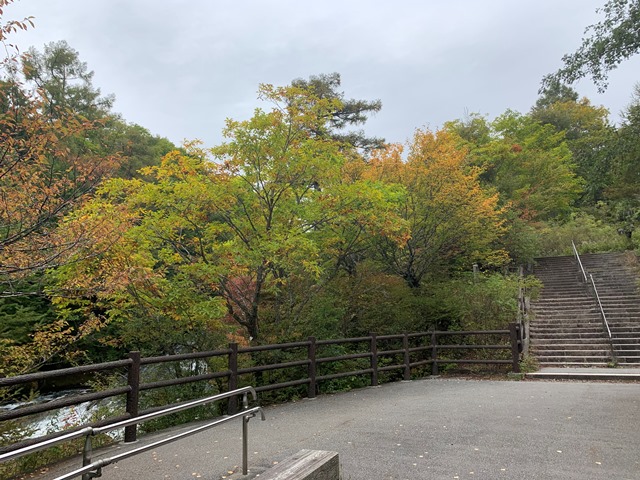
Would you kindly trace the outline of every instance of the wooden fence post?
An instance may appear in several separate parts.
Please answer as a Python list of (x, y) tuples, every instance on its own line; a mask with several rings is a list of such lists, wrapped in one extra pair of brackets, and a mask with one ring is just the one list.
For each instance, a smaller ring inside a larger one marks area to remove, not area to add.
[(410, 356), (409, 347), (409, 338), (407, 333), (405, 332), (403, 336), (404, 363), (404, 371), (403, 380), (407, 381), (412, 379), (411, 378)]
[(512, 358), (512, 368), (513, 372), (518, 373), (520, 372), (519, 357), (519, 331), (517, 323), (510, 323), (509, 326), (511, 346)]
[[(230, 372), (228, 383), (228, 391), (236, 390), (238, 387), (238, 344), (234, 342), (235, 343), (229, 343), (229, 348), (231, 351), (228, 358), (228, 368)], [(235, 396), (229, 398), (228, 405), (228, 414), (232, 415), (238, 412), (238, 400)]]
[[(140, 367), (140, 351), (134, 351), (129, 353), (129, 357), (132, 361), (132, 363), (129, 367), (127, 380), (130, 390), (127, 394), (126, 407), (126, 411), (130, 416), (132, 418), (138, 416), (139, 406)], [(136, 424), (125, 427), (124, 440), (125, 443), (135, 442), (137, 438), (137, 426)]]
[(309, 342), (308, 349), (308, 375), (309, 379), (308, 392), (308, 398), (312, 399), (316, 397), (316, 392), (317, 388), (316, 381), (316, 339), (313, 335), (307, 338)]
[(432, 371), (432, 375), (438, 375), (439, 373), (438, 369), (437, 356), (437, 338), (436, 333), (434, 330), (431, 335), (431, 349)]
[(378, 386), (378, 362), (377, 341), (377, 337), (376, 333), (370, 333), (370, 341), (371, 363), (371, 386)]

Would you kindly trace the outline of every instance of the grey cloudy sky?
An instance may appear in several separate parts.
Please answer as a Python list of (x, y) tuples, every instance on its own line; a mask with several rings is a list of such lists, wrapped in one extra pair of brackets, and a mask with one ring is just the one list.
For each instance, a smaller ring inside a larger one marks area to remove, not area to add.
[[(493, 118), (509, 108), (526, 113), (534, 103), (542, 76), (559, 68), (562, 55), (576, 50), (587, 26), (599, 20), (595, 10), (606, 0), (326, 0), (312, 2), (285, 0), (21, 0), (6, 9), (6, 19), (34, 15), (36, 28), (12, 37), (24, 52), (30, 45), (42, 50), (44, 43), (65, 39), (95, 73), (94, 84), (117, 98), (114, 109), (125, 118), (175, 142), (199, 137), (208, 147), (220, 143), (225, 118), (247, 119), (260, 104), (256, 97), (258, 83), (288, 84), (292, 79), (322, 73), (339, 72), (347, 98), (381, 99), (384, 107), (365, 127), (368, 134), (385, 137), (389, 142), (404, 142), (417, 127), (439, 128), (445, 121), (464, 117), (466, 112), (477, 112)], [(601, 96), (587, 79), (576, 86), (579, 93), (610, 109), (613, 122), (629, 102), (634, 83), (640, 80), (640, 60), (635, 57), (610, 75), (610, 89)]]

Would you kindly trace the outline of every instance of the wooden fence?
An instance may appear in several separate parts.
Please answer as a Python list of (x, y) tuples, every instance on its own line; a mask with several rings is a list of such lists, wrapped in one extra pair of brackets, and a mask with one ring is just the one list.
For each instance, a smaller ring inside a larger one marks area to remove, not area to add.
[[(108, 372), (126, 374), (127, 382), (123, 386), (74, 396), (0, 412), (0, 422), (20, 419), (36, 414), (93, 401), (126, 395), (126, 405), (124, 414), (90, 424), (97, 427), (153, 412), (168, 407), (163, 405), (140, 411), (140, 394), (145, 391), (198, 382), (213, 381), (222, 382), (222, 390), (230, 391), (246, 384), (256, 385), (257, 393), (295, 387), (302, 388), (310, 399), (316, 397), (321, 383), (346, 377), (364, 377), (371, 386), (379, 385), (381, 374), (386, 374), (385, 382), (395, 379), (410, 380), (413, 372), (437, 375), (441, 366), (448, 364), (485, 364), (506, 365), (514, 372), (519, 372), (519, 358), (522, 347), (522, 326), (513, 322), (507, 330), (471, 331), (437, 331), (391, 335), (371, 335), (354, 338), (321, 340), (311, 337), (304, 341), (290, 343), (247, 347), (240, 347), (235, 343), (229, 344), (228, 348), (214, 351), (141, 358), (140, 352), (131, 352), (128, 359), (5, 378), (0, 378), (0, 388), (18, 388), (55, 378)], [(146, 382), (141, 381), (145, 366), (157, 365), (168, 362), (207, 361), (217, 359), (226, 369), (182, 377)], [(63, 434), (59, 432), (0, 448), (0, 454)], [(125, 441), (130, 442), (136, 440), (136, 425), (125, 428)], [(294, 360), (283, 361), (268, 359), (260, 352), (274, 352)], [(281, 375), (273, 382), (263, 377), (264, 372), (290, 372)], [(238, 410), (237, 399), (230, 399), (226, 413), (234, 413)], [(470, 337), (474, 337), (474, 343), (464, 343)], [(342, 351), (337, 356), (336, 349)], [(79, 429), (86, 425), (74, 427)]]

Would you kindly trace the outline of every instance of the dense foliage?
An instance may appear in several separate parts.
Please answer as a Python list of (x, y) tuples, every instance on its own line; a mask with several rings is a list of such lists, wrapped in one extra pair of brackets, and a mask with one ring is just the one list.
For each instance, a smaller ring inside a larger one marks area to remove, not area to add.
[[(556, 79), (548, 79), (541, 97), (527, 114), (508, 110), (493, 120), (476, 114), (449, 122), (440, 130), (416, 130), (407, 145), (394, 145), (352, 130), (381, 109), (381, 102), (345, 98), (338, 73), (293, 80), (289, 86), (260, 85), (261, 106), (249, 120), (228, 120), (222, 144), (208, 149), (194, 141), (179, 148), (112, 113), (113, 98), (92, 85), (92, 73), (65, 41), (6, 58), (0, 89), (0, 376), (29, 372), (46, 365), (118, 358), (134, 348), (148, 355), (212, 349), (234, 340), (243, 343), (281, 342), (313, 335), (325, 338), (437, 328), (501, 328), (517, 314), (516, 296), (522, 281), (507, 273), (539, 256), (569, 253), (571, 239), (586, 252), (638, 248), (640, 212), (640, 94), (636, 90), (621, 125), (611, 125), (606, 108), (596, 106)], [(634, 14), (635, 2), (611, 1), (606, 5), (607, 24), (594, 29), (595, 39), (603, 39)], [(15, 30), (30, 27), (28, 20), (3, 24), (0, 41)], [(474, 264), (481, 273), (470, 276)]]

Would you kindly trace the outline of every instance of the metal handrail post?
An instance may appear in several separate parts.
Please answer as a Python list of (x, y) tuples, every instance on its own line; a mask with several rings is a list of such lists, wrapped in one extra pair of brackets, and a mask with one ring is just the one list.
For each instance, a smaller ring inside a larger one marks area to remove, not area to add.
[[(249, 418), (246, 414), (242, 418), (242, 463), (243, 475), (248, 475), (248, 426)], [(246, 393), (244, 393), (242, 403), (243, 401), (243, 411), (248, 410), (248, 398)]]
[[(91, 441), (93, 431), (87, 433), (85, 439), (83, 450), (83, 462), (82, 464), (84, 468), (92, 463), (91, 456), (92, 458), (92, 439)], [(93, 472), (89, 472), (82, 475), (82, 480), (91, 480), (95, 476)]]

